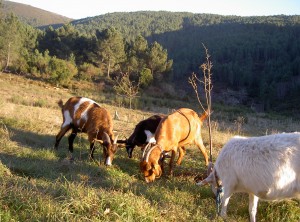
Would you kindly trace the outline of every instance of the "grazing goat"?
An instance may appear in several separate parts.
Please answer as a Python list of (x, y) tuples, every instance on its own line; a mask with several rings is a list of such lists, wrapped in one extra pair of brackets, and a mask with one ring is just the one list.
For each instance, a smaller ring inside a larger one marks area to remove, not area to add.
[(94, 101), (90, 99), (81, 97), (71, 97), (64, 105), (61, 99), (57, 104), (61, 107), (63, 116), (63, 121), (60, 132), (57, 134), (56, 139), (55, 148), (57, 148), (62, 137), (72, 128), (72, 132), (68, 138), (69, 146), (69, 150), (71, 154), (71, 158), (72, 160), (73, 147), (73, 143), (75, 138), (77, 134), (83, 132), (88, 134), (88, 139), (90, 143), (90, 156), (93, 160), (94, 156), (93, 155), (95, 147), (95, 142), (100, 142), (103, 146), (103, 154), (106, 165), (111, 165), (115, 153), (117, 149), (117, 138), (114, 138), (113, 129), (113, 124), (111, 116), (109, 112)]
[(223, 199), (221, 202), (221, 216), (226, 218), (227, 205), (232, 194), (238, 192), (245, 192), (249, 194), (249, 207), (250, 221), (255, 222), (255, 218), (257, 210), (257, 205), (259, 198), (266, 200), (279, 200), (289, 198), (300, 198), (300, 133), (284, 133), (258, 137), (247, 138), (243, 137), (234, 137), (224, 146), (218, 156), (212, 171), (207, 178), (196, 184), (200, 185), (211, 184), (213, 188), (220, 188), (224, 190)]
[(137, 146), (141, 147), (143, 149), (149, 141), (153, 142), (154, 138), (154, 134), (161, 120), (161, 119), (165, 117), (165, 115), (161, 114), (157, 114), (139, 122), (136, 126), (133, 132), (128, 139), (124, 140), (119, 140), (116, 142), (120, 143), (124, 143), (126, 144), (126, 148), (128, 155), (129, 158), (132, 158), (132, 155), (134, 147)]
[[(161, 159), (165, 152), (172, 152), (171, 158), (169, 163), (170, 173), (172, 175), (172, 171), (174, 159), (178, 147), (184, 151), (185, 151), (184, 146), (190, 144), (196, 144), (202, 153), (205, 159), (207, 166), (208, 162), (208, 156), (202, 140), (201, 133), (201, 127), (204, 120), (207, 116), (206, 111), (200, 118), (195, 111), (186, 108), (182, 108), (177, 110), (163, 119), (161, 121), (155, 133), (155, 137), (156, 143), (148, 148), (144, 150), (143, 157), (140, 163), (140, 169), (144, 175), (146, 183), (153, 182), (157, 176), (157, 178), (161, 176), (162, 172), (161, 166), (162, 164)], [(180, 152), (177, 162), (178, 166), (181, 162), (185, 152)]]

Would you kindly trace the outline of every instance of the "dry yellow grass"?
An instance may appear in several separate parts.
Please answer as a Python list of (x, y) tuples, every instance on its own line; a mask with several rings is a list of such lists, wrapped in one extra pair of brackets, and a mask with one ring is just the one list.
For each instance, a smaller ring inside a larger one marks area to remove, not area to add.
[[(117, 110), (120, 120), (114, 120), (115, 129), (120, 136), (129, 136), (137, 123), (155, 113), (128, 109), (101, 103), (101, 93), (84, 93), (81, 88), (80, 95), (69, 90), (55, 88), (42, 82), (35, 81), (19, 76), (0, 73), (0, 217), (0, 221), (171, 221), (222, 221), (215, 217), (215, 207), (214, 198), (209, 188), (200, 188), (195, 186), (193, 179), (197, 174), (205, 171), (204, 161), (199, 151), (194, 147), (189, 148), (181, 166), (174, 169), (174, 177), (164, 177), (158, 180), (153, 184), (145, 184), (138, 169), (139, 157), (137, 148), (133, 159), (128, 159), (124, 149), (118, 150), (113, 167), (109, 168), (87, 161), (88, 146), (81, 135), (75, 142), (75, 153), (78, 159), (75, 163), (66, 162), (67, 150), (67, 142), (65, 138), (57, 153), (52, 150), (56, 134), (59, 130), (62, 119), (61, 113), (56, 103), (60, 99), (66, 100), (72, 96), (87, 96), (98, 102), (109, 110), (113, 117)], [(213, 120), (213, 158), (215, 158), (222, 147), (232, 136), (238, 133), (244, 135), (254, 136), (268, 133), (286, 131), (299, 131), (299, 123), (291, 118), (269, 119), (265, 114), (240, 113), (232, 118), (232, 114), (215, 110)], [(258, 219), (262, 221), (296, 221), (300, 219), (299, 203), (295, 201), (290, 201), (278, 204), (260, 203), (258, 211)], [(247, 202), (247, 195), (235, 195), (230, 202), (228, 221), (248, 221)], [(208, 128), (204, 124), (202, 134), (205, 145), (208, 149)], [(171, 111), (173, 107), (161, 109), (166, 113)], [(239, 116), (248, 120), (237, 122)], [(85, 150), (81, 158), (82, 146)], [(101, 151), (97, 149), (98, 157)]]

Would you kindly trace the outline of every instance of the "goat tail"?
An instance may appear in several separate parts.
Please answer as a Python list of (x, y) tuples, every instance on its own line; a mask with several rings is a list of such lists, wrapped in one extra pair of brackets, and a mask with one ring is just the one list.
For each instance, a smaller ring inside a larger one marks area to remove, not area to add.
[(64, 106), (62, 99), (60, 99), (57, 103), (61, 109), (62, 107), (63, 109), (63, 104)]
[(199, 117), (201, 122), (205, 122), (203, 121), (208, 117), (209, 113), (209, 110), (207, 110)]

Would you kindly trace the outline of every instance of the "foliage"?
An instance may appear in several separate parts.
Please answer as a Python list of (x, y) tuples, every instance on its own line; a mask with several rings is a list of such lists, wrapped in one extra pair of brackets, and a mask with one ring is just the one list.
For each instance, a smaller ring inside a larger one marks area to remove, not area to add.
[(1, 54), (1, 62), (4, 69), (8, 70), (11, 65), (18, 60), (19, 56), (19, 52), (23, 44), (19, 30), (20, 28), (20, 24), (16, 17), (12, 15), (11, 15), (1, 21), (1, 27), (0, 25), (1, 31), (1, 38), (0, 42)]
[[(171, 81), (178, 87), (188, 91), (185, 84), (190, 74), (198, 70), (199, 61), (204, 60), (204, 56), (201, 52), (202, 42), (209, 48), (214, 59), (214, 74), (213, 79), (217, 86), (222, 85), (221, 89), (227, 87), (236, 91), (246, 91), (249, 100), (259, 104), (264, 110), (282, 108), (283, 103), (294, 104), (294, 109), (300, 108), (293, 102), (299, 93), (299, 76), (300, 70), (298, 61), (300, 57), (300, 15), (288, 16), (281, 15), (273, 16), (255, 16), (251, 17), (227, 16), (208, 14), (177, 13), (165, 12), (133, 12), (131, 13), (113, 13), (75, 21), (72, 23), (83, 33), (92, 33), (96, 30), (101, 30), (112, 25), (124, 35), (130, 41), (135, 41), (141, 34), (151, 44), (157, 42), (167, 50), (169, 56), (173, 61)], [(134, 56), (131, 64), (139, 64)]]
[[(113, 13), (74, 21), (70, 24), (65, 24), (57, 28), (49, 27), (43, 31), (35, 29), (22, 23), (13, 16), (7, 16), (1, 19), (0, 28), (1, 33), (0, 40), (0, 60), (2, 69), (9, 66), (9, 71), (20, 72), (31, 72), (48, 80), (50, 73), (46, 71), (50, 58), (54, 57), (67, 61), (72, 56), (76, 66), (81, 71), (77, 77), (97, 82), (97, 75), (115, 76), (122, 72), (129, 73), (133, 81), (142, 80), (145, 69), (151, 69), (153, 81), (146, 84), (141, 83), (143, 90), (148, 89), (147, 93), (156, 94), (150, 87), (164, 85), (188, 94), (190, 90), (186, 83), (190, 74), (198, 70), (199, 64), (204, 58), (201, 47), (203, 43), (209, 48), (213, 59), (214, 68), (213, 79), (216, 90), (214, 99), (225, 102), (223, 91), (227, 88), (238, 95), (243, 91), (244, 99), (237, 102), (248, 106), (259, 107), (259, 111), (272, 110), (299, 110), (298, 99), (300, 92), (300, 15), (288, 16), (280, 15), (276, 16), (246, 17), (203, 14), (160, 12), (134, 12), (130, 13)], [(171, 91), (164, 87), (160, 87), (164, 90)], [(160, 94), (170, 94), (165, 91)]]
[(106, 65), (107, 75), (108, 78), (110, 78), (110, 74), (111, 70), (118, 70), (120, 63), (124, 62), (125, 56), (125, 52), (123, 38), (120, 32), (113, 28), (108, 28), (101, 32), (97, 32), (96, 34), (97, 38), (97, 53), (99, 57), (99, 61), (100, 61)]
[(103, 75), (100, 69), (89, 63), (83, 63), (79, 68), (78, 74), (78, 78), (81, 80), (93, 80), (97, 79), (97, 76), (99, 76)]
[(50, 74), (50, 82), (54, 83), (58, 85), (67, 85), (73, 77), (74, 76), (77, 74), (77, 69), (75, 65), (71, 62), (56, 58), (57, 57), (54, 57), (50, 59), (49, 66), (49, 70), (48, 70)]
[(47, 50), (43, 53), (41, 53), (36, 49), (32, 55), (30, 61), (30, 71), (33, 75), (38, 76), (44, 75), (47, 74), (49, 63), (51, 58), (49, 55), (49, 51)]
[(154, 73), (162, 74), (162, 73), (170, 71), (170, 69), (172, 66), (173, 61), (171, 60), (168, 61), (168, 54), (166, 49), (163, 49), (163, 48), (159, 43), (155, 42), (152, 44), (151, 45), (147, 54), (147, 62), (146, 60), (147, 65), (151, 70), (152, 75)]
[(153, 81), (153, 76), (150, 69), (146, 68), (145, 68), (141, 71), (140, 76), (140, 82), (141, 86), (146, 87)]

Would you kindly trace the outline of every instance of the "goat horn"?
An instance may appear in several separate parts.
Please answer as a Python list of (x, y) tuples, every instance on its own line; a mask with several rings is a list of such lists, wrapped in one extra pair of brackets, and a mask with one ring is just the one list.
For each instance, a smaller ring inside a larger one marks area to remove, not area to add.
[(118, 134), (115, 138), (113, 143), (116, 144), (117, 144)]
[(103, 140), (94, 139), (94, 142), (98, 142), (102, 144), (103, 144)]

